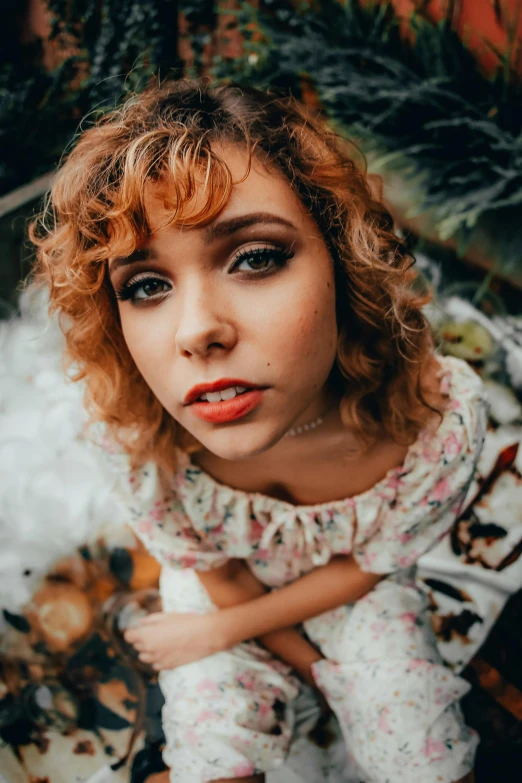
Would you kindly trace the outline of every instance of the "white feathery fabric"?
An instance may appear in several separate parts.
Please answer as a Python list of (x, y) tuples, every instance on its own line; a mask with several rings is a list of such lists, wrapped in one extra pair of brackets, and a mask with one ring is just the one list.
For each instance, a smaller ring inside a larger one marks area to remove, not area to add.
[(93, 541), (104, 531), (123, 522), (124, 512), (113, 491), (113, 480), (81, 439), (81, 434), (87, 418), (83, 406), (83, 385), (66, 381), (62, 366), (64, 340), (56, 319), (48, 318), (46, 291), (29, 289), (20, 297), (21, 316), (0, 323), (0, 606), (16, 613), (28, 601), (37, 582), (57, 560), (72, 553), (78, 546)]

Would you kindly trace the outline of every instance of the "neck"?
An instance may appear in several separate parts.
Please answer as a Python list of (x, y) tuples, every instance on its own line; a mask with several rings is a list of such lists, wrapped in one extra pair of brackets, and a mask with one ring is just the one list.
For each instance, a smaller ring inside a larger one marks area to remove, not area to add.
[(325, 430), (325, 426), (335, 417), (335, 412), (339, 412), (340, 396), (326, 386), (320, 397), (312, 403), (290, 427), (289, 432), (296, 431), (300, 434), (308, 434), (319, 427), (310, 429), (310, 425), (320, 419), (321, 421), (320, 428)]

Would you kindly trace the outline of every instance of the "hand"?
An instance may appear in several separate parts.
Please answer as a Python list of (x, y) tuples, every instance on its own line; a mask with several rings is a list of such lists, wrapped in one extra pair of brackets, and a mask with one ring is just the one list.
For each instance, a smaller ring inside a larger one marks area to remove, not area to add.
[(124, 632), (124, 636), (127, 642), (133, 645), (138, 652), (140, 660), (151, 665), (156, 670), (173, 669), (188, 663), (194, 662), (223, 650), (226, 646), (217, 621), (218, 612), (205, 614), (163, 612), (149, 615)]

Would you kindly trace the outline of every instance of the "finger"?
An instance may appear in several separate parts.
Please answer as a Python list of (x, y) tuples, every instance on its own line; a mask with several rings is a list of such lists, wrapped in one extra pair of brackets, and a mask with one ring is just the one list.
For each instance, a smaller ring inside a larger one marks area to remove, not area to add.
[(152, 664), (156, 659), (156, 658), (152, 653), (146, 652), (140, 652), (139, 656), (138, 656), (141, 661), (148, 664)]
[(126, 630), (130, 630), (138, 627), (140, 623), (141, 619), (141, 617), (137, 617), (139, 618), (134, 618), (130, 621), (126, 627)]
[(134, 637), (136, 638), (126, 639), (126, 642), (138, 650), (145, 650), (146, 646), (146, 644), (142, 638), (140, 637)]
[(139, 641), (137, 641), (131, 645), (133, 646), (133, 647), (136, 651), (141, 652), (148, 652), (146, 645)]
[(147, 625), (165, 621), (164, 620), (166, 615), (162, 612), (163, 613), (156, 613), (150, 614), (140, 619), (140, 625)]

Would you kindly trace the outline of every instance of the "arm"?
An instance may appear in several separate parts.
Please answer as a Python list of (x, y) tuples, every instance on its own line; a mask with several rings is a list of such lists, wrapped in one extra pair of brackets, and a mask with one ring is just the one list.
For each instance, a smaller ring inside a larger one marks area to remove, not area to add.
[(260, 595), (237, 605), (222, 609), (219, 620), (220, 630), (225, 639), (225, 648), (229, 648), (246, 640), (257, 637), (262, 638), (299, 623), (345, 604), (354, 602), (371, 590), (385, 575), (370, 574), (362, 571), (352, 556), (338, 555), (332, 558), (329, 563), (316, 569), (292, 583), (272, 592)]
[(362, 572), (351, 556), (336, 556), (326, 565), (318, 568), (291, 584), (266, 594), (262, 585), (236, 560), (219, 574), (219, 568), (200, 579), (216, 599), (216, 604), (224, 607), (217, 611), (204, 614), (167, 612), (151, 614), (125, 632), (125, 639), (137, 649), (141, 660), (159, 670), (176, 668), (233, 647), (242, 642), (257, 637), (278, 656), (302, 673), (306, 680), (311, 683), (311, 664), (323, 657), (290, 626), (347, 603), (353, 602), (366, 593), (383, 577)]
[[(266, 593), (266, 589), (240, 560), (230, 560), (223, 567), (209, 571), (197, 573), (199, 579), (214, 604), (221, 609), (225, 609), (246, 603), (250, 604), (253, 599), (261, 597)], [(287, 663), (295, 670), (311, 685), (315, 685), (310, 670), (311, 665), (323, 656), (293, 628), (285, 628), (264, 634), (258, 640), (279, 658)]]

